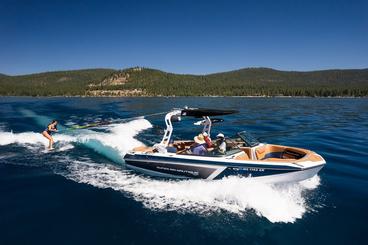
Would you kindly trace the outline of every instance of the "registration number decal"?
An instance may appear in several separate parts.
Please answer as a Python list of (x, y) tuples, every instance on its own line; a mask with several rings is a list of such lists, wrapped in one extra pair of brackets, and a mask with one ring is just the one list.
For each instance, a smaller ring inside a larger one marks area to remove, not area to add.
[(235, 171), (244, 171), (259, 172), (263, 172), (266, 170), (263, 168), (258, 168), (250, 167), (247, 167), (243, 168), (231, 168)]

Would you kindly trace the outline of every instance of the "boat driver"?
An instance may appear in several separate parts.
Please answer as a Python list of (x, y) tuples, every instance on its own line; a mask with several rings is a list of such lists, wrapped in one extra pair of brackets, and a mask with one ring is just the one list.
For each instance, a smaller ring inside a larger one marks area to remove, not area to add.
[(226, 145), (225, 138), (224, 134), (220, 133), (215, 137), (218, 139), (217, 142), (217, 151), (221, 154), (225, 154), (226, 152)]

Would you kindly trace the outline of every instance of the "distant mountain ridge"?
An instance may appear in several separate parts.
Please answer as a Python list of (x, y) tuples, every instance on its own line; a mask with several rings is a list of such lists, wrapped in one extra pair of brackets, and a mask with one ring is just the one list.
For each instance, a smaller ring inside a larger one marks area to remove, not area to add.
[(94, 69), (50, 72), (17, 76), (7, 76), (0, 73), (0, 95), (58, 96), (368, 96), (368, 69), (341, 69), (310, 71), (281, 71), (269, 68), (247, 68), (231, 71), (202, 75), (176, 74), (143, 67), (135, 67), (122, 70), (106, 69)]

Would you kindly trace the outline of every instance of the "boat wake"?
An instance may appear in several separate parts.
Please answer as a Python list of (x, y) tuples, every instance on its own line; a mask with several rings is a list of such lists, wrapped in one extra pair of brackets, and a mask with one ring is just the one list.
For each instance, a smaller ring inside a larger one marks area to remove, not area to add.
[[(149, 121), (142, 119), (136, 120), (121, 124), (112, 124), (105, 128), (105, 132), (97, 132), (92, 130), (84, 129), (72, 131), (65, 130), (61, 133), (58, 133), (53, 136), (55, 143), (57, 146), (55, 151), (66, 151), (74, 148), (74, 144), (80, 145), (92, 149), (100, 154), (117, 163), (123, 163), (123, 157), (126, 151), (143, 144), (134, 137), (141, 131), (152, 127)], [(40, 150), (45, 153), (47, 152), (46, 148), (48, 144), (48, 140), (43, 137), (41, 133), (33, 132), (16, 133), (10, 132), (0, 132), (0, 145), (18, 144), (32, 150)]]
[[(72, 154), (55, 154), (57, 164), (62, 164), (64, 168), (55, 168), (55, 172), (77, 182), (91, 185), (100, 188), (109, 188), (119, 191), (141, 203), (147, 208), (159, 211), (173, 211), (187, 213), (196, 213), (202, 215), (208, 215), (224, 211), (244, 217), (250, 212), (266, 218), (271, 222), (294, 222), (313, 208), (308, 203), (308, 192), (318, 187), (320, 181), (318, 176), (306, 181), (292, 184), (274, 185), (259, 183), (251, 179), (236, 177), (231, 177), (216, 181), (194, 180), (184, 180), (178, 181), (149, 178), (124, 169), (118, 165), (105, 164), (97, 162), (90, 158), (73, 157)], [(58, 151), (73, 151), (75, 145), (82, 145), (99, 153), (118, 163), (123, 161), (123, 157), (127, 150), (142, 144), (134, 137), (140, 132), (153, 126), (146, 120), (139, 119), (129, 122), (107, 126), (105, 132), (98, 132), (91, 130), (76, 130), (76, 132), (55, 134), (55, 142), (60, 146)], [(0, 132), (0, 146), (16, 144), (26, 147), (32, 151), (43, 152), (48, 142), (40, 133), (32, 132), (17, 133), (9, 132)]]
[(69, 172), (66, 177), (75, 181), (92, 185), (99, 188), (110, 188), (127, 194), (143, 204), (147, 208), (154, 210), (176, 211), (186, 213), (196, 213), (206, 215), (216, 212), (226, 211), (244, 217), (249, 210), (253, 210), (257, 215), (265, 217), (271, 222), (293, 222), (297, 219), (302, 218), (303, 214), (311, 209), (307, 203), (307, 196), (305, 191), (317, 188), (320, 182), (319, 176), (316, 176), (309, 180), (294, 184), (272, 185), (257, 182), (251, 179), (236, 177), (230, 177), (215, 181), (197, 180), (183, 180), (179, 181), (173, 180), (154, 179), (135, 174), (128, 171), (124, 171), (108, 165), (102, 166), (91, 162), (81, 161), (73, 161), (68, 165)]

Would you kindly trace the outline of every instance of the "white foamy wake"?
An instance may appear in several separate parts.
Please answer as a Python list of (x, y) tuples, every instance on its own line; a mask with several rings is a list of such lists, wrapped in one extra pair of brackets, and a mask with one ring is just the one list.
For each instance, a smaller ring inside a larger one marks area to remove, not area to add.
[[(114, 160), (121, 162), (124, 154), (129, 150), (136, 146), (142, 145), (143, 144), (134, 138), (139, 132), (152, 126), (146, 119), (138, 119), (127, 123), (111, 125), (105, 128), (108, 130), (105, 132), (96, 132), (91, 130), (81, 129), (83, 130), (66, 131), (66, 133), (58, 133), (53, 136), (55, 143), (60, 145), (59, 146), (56, 151), (64, 151), (72, 149), (74, 147), (71, 143), (78, 143), (90, 148)], [(48, 144), (48, 140), (39, 133), (35, 132), (14, 133), (12, 132), (0, 132), (0, 145), (17, 144), (33, 149), (38, 146), (45, 148)]]
[[(305, 191), (316, 188), (319, 184), (319, 177), (296, 184), (272, 185), (259, 183), (255, 180), (236, 177), (227, 178), (216, 181), (193, 180), (173, 181), (147, 178), (113, 166), (92, 163), (88, 160), (78, 161), (61, 156), (60, 161), (66, 164), (68, 171), (60, 173), (68, 178), (81, 183), (86, 183), (101, 188), (110, 188), (127, 194), (131, 197), (140, 202), (146, 207), (155, 210), (174, 210), (180, 212), (193, 212), (201, 214), (209, 214), (224, 211), (242, 216), (246, 215), (249, 210), (253, 210), (258, 215), (266, 218), (272, 222), (293, 222), (309, 210)], [(65, 134), (59, 133), (54, 136), (55, 142), (59, 144), (60, 151), (73, 149), (73, 143), (81, 144), (103, 154), (113, 160), (121, 160), (126, 151), (141, 144), (135, 137), (139, 132), (152, 126), (146, 119), (139, 119), (127, 123), (111, 125), (106, 128), (106, 132), (97, 132), (90, 130), (76, 130)], [(46, 147), (48, 142), (40, 133), (30, 132), (20, 133), (0, 132), (0, 145), (19, 144), (32, 149), (39, 147)]]
[(86, 133), (78, 136), (78, 142), (86, 142), (90, 140), (96, 140), (100, 142), (104, 145), (118, 150), (120, 153), (125, 154), (129, 150), (137, 146), (142, 145), (142, 143), (136, 139), (134, 137), (141, 131), (152, 127), (151, 123), (145, 119), (140, 119), (132, 121), (126, 123), (118, 124), (114, 124), (107, 127), (107, 132), (104, 133), (100, 132), (96, 132), (89, 130), (85, 130)]
[(21, 144), (41, 144), (45, 143), (44, 138), (41, 134), (37, 134), (33, 132), (18, 133), (16, 134), (12, 132), (0, 132), (0, 145), (6, 145), (14, 143)]
[[(10, 132), (0, 132), (0, 146), (8, 145), (11, 144), (15, 144), (22, 145), (30, 149), (34, 150), (40, 147), (45, 149), (48, 145), (48, 141), (41, 133), (31, 132), (16, 133)], [(56, 142), (60, 142), (60, 146), (58, 150), (59, 151), (63, 151), (68, 150), (73, 148), (73, 146), (68, 142), (72, 142), (74, 141), (74, 137), (66, 135), (58, 135), (54, 137), (54, 138)]]
[[(297, 183), (293, 184), (278, 186), (260, 183), (253, 179), (249, 179), (237, 177), (231, 177), (216, 181), (195, 180), (173, 181), (147, 178), (142, 176), (133, 174), (127, 171), (115, 168), (111, 166), (102, 166), (98, 164), (78, 161), (71, 161), (69, 168), (69, 172), (66, 177), (78, 182), (85, 183), (101, 188), (111, 188), (115, 190), (127, 193), (136, 200), (143, 203), (145, 207), (155, 210), (163, 210), (183, 212), (193, 212), (203, 214), (207, 214), (220, 211), (225, 211), (243, 216), (246, 215), (247, 210), (254, 210), (257, 215), (262, 216), (273, 222), (293, 222), (304, 214), (308, 209), (306, 198), (303, 194), (307, 188), (302, 184)], [(319, 177), (308, 180), (314, 183), (315, 188), (319, 185)]]

